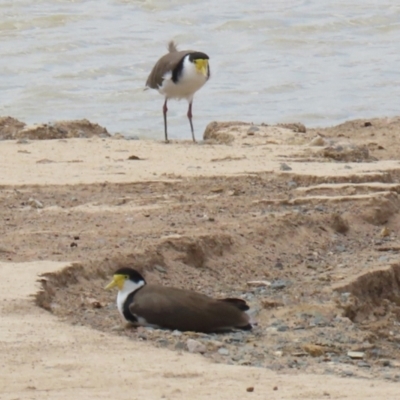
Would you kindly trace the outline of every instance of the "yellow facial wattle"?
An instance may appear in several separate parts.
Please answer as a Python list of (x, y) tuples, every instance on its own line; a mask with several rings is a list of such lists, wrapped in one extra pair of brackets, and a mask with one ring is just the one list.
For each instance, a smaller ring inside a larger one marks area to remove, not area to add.
[(208, 60), (206, 59), (197, 59), (193, 62), (195, 62), (196, 69), (197, 71), (205, 76), (209, 75), (208, 74)]
[(122, 289), (127, 276), (123, 275), (117, 274), (113, 276), (113, 280), (104, 288), (106, 289), (110, 289), (116, 286), (117, 286), (119, 290), (123, 290)]

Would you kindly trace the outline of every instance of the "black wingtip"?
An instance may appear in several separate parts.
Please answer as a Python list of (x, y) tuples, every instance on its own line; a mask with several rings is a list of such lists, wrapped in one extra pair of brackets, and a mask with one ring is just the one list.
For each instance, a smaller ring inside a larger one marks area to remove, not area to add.
[(227, 302), (233, 305), (242, 311), (246, 311), (250, 309), (250, 308), (244, 300), (236, 298), (227, 298), (219, 300), (222, 301)]
[(250, 323), (244, 326), (238, 327), (236, 328), (239, 329), (247, 331), (253, 330), (251, 329), (253, 328), (251, 324)]

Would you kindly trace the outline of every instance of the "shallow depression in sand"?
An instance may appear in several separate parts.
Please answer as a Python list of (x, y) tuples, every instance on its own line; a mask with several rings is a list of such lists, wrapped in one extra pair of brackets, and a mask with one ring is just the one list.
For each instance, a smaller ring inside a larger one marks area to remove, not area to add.
[[(368, 192), (368, 184), (341, 183), (320, 186), (326, 196), (345, 194), (351, 185), (354, 199), (321, 202), (310, 185), (309, 201), (299, 204), (280, 199), (278, 194), (290, 187), (291, 178), (274, 179), (261, 175), (256, 177), (214, 180), (198, 179), (195, 184), (190, 180), (167, 185), (171, 193), (187, 193), (176, 208), (170, 201), (148, 212), (141, 223), (141, 248), (129, 250), (129, 239), (123, 244), (124, 254), (119, 248), (105, 256), (76, 264), (56, 274), (48, 274), (43, 277), (43, 290), (37, 295), (37, 303), (69, 324), (86, 325), (99, 330), (179, 351), (189, 351), (188, 341), (193, 339), (204, 345), (203, 355), (217, 362), (254, 366), (289, 371), (294, 369), (343, 375), (350, 366), (360, 376), (379, 373), (383, 362), (398, 362), (400, 355), (391, 337), (397, 338), (398, 302), (399, 268), (385, 266), (390, 259), (383, 255), (397, 250), (389, 234), (377, 240), (369, 253), (364, 244), (390, 218), (392, 224), (399, 223), (393, 210), (395, 199), (385, 200), (385, 194), (377, 208), (379, 216), (388, 206), (385, 222), (363, 211), (369, 201), (377, 202), (373, 184), (370, 198), (358, 197), (357, 191)], [(257, 323), (252, 332), (236, 332), (212, 335), (174, 332), (144, 328), (126, 328), (116, 308), (115, 301), (116, 293), (103, 290), (114, 270), (121, 266), (133, 266), (144, 274), (149, 282), (192, 289), (217, 297), (243, 297), (251, 306), (251, 312)], [(123, 238), (130, 227), (121, 228), (122, 214), (100, 209), (94, 222), (106, 217), (110, 227), (121, 226), (115, 233), (109, 227), (107, 241), (114, 235)], [(206, 193), (218, 193), (218, 206), (209, 202), (198, 211), (196, 198)], [(109, 192), (121, 198), (126, 190), (133, 190), (129, 185), (117, 185)], [(271, 202), (253, 202), (268, 185)], [(367, 368), (347, 355), (352, 351), (362, 352)], [(97, 191), (95, 187), (81, 187), (74, 194), (78, 199), (89, 190)], [(86, 237), (82, 235), (73, 242), (81, 252)], [(68, 219), (80, 218), (82, 211), (71, 210)], [(241, 189), (240, 194), (228, 194), (233, 184)], [(196, 225), (187, 224), (188, 214), (195, 217)], [(247, 283), (255, 280), (269, 283), (256, 286)], [(245, 204), (252, 204), (252, 213), (248, 214)], [(229, 217), (225, 216), (222, 210), (229, 210)], [(350, 271), (355, 278), (348, 277)]]

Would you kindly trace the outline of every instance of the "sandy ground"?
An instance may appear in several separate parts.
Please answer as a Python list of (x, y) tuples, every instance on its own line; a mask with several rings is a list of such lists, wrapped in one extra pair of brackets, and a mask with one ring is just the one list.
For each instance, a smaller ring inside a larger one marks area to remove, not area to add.
[[(400, 129), (398, 118), (351, 122), (335, 128), (300, 132), (282, 127), (252, 126), (234, 123), (217, 127), (211, 141), (197, 145), (187, 142), (164, 143), (107, 138), (3, 141), (0, 145), (1, 207), (0, 266), (1, 350), (0, 399), (130, 398), (213, 399), (259, 398), (280, 399), (398, 398), (399, 357), (398, 290), (399, 279), (397, 230), (400, 225), (398, 195), (400, 170), (398, 136)], [(135, 263), (150, 280), (199, 290), (214, 295), (244, 295), (257, 311), (258, 327), (241, 341), (263, 348), (264, 354), (240, 353), (242, 347), (226, 346), (237, 358), (219, 358), (211, 351), (202, 356), (157, 345), (157, 341), (113, 329), (120, 321), (114, 306), (114, 294), (101, 291), (119, 259)], [(316, 329), (299, 329), (299, 307), (314, 318), (316, 306), (326, 322)], [(282, 291), (251, 289), (246, 283), (254, 278), (285, 283)], [(347, 358), (348, 350), (364, 351), (367, 367)], [(93, 297), (101, 303), (100, 309), (91, 307)], [(39, 274), (47, 273), (45, 280), (37, 283)], [(76, 261), (74, 269), (60, 271)], [(246, 357), (246, 366), (237, 365)]]
[[(1, 263), (1, 312), (2, 316), (0, 394), (2, 399), (133, 399), (206, 399), (240, 399), (248, 396), (257, 399), (296, 399), (357, 398), (374, 399), (382, 397), (395, 399), (398, 394), (397, 384), (373, 381), (361, 382), (354, 379), (343, 380), (339, 378), (310, 375), (281, 375), (257, 368), (213, 364), (199, 356), (187, 354), (178, 354), (167, 350), (157, 349), (148, 344), (135, 342), (100, 333), (84, 327), (74, 327), (63, 323), (33, 304), (31, 296), (38, 288), (36, 281), (38, 273), (54, 271), (67, 264), (46, 261), (25, 263)], [(248, 387), (254, 387), (254, 392), (246, 392)]]

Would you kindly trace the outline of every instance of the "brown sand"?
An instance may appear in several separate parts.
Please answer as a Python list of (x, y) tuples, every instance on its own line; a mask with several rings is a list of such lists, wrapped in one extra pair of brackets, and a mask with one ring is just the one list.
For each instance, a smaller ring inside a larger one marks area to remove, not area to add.
[[(258, 399), (398, 398), (398, 391), (399, 355), (396, 351), (398, 332), (398, 229), (400, 225), (398, 193), (400, 124), (397, 118), (354, 122), (338, 127), (301, 133), (285, 128), (231, 124), (216, 131), (212, 144), (170, 143), (94, 138), (19, 142), (5, 141), (0, 144), (1, 207), (0, 258), (1, 354), (0, 399), (94, 399), (104, 398), (237, 399), (247, 397)], [(300, 358), (297, 347), (287, 345), (301, 339), (293, 328), (300, 308), (309, 313), (318, 306), (325, 315), (343, 315), (355, 333), (343, 333), (346, 343), (323, 343), (307, 329), (301, 347), (308, 363), (304, 368), (261, 368), (226, 364), (229, 360), (190, 354), (159, 347), (113, 329), (120, 320), (113, 305), (115, 293), (105, 294), (101, 289), (115, 266), (114, 260), (133, 259), (149, 280), (195, 289), (214, 295), (250, 293), (260, 326), (256, 332), (258, 343), (267, 350), (286, 337), (281, 353), (274, 351), (262, 360), (267, 365)], [(346, 366), (353, 375), (369, 379), (341, 378), (340, 362), (332, 374), (324, 372), (327, 354), (320, 359), (310, 356), (314, 349), (335, 346), (338, 353), (359, 349), (366, 353), (367, 369), (350, 360)], [(259, 292), (248, 289), (247, 280), (290, 280), (292, 285), (281, 292)], [(54, 314), (37, 307), (34, 296), (41, 286), (37, 281), (39, 274), (59, 271), (74, 260), (83, 266), (70, 274), (48, 275), (45, 294), (36, 301)], [(288, 332), (272, 333), (270, 322), (280, 317), (290, 328)], [(86, 304), (88, 297), (95, 297), (103, 307), (94, 310)], [(352, 303), (346, 305), (336, 291), (351, 292)], [(373, 360), (367, 352), (373, 348), (379, 348), (383, 356)], [(389, 361), (390, 369), (382, 371), (382, 361)], [(232, 134), (228, 144), (218, 144)]]

